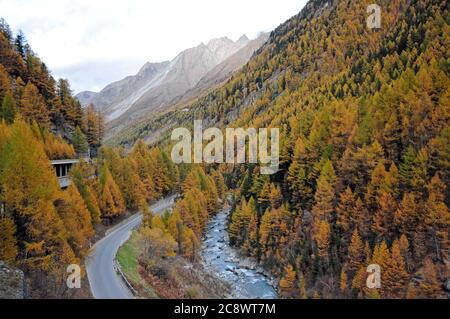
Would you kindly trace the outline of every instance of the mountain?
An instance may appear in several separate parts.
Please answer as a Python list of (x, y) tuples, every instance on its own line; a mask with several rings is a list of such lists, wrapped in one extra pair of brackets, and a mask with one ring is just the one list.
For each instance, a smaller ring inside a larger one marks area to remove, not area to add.
[(207, 45), (203, 43), (196, 47), (184, 51), (168, 63), (166, 67), (156, 74), (155, 78), (145, 84), (141, 90), (133, 90), (126, 98), (115, 104), (111, 105), (106, 108), (106, 120), (108, 122), (108, 129), (112, 129), (130, 124), (141, 116), (171, 104), (173, 100), (191, 88), (211, 69), (239, 49), (243, 45), (234, 42), (226, 38), (212, 39)]
[(96, 94), (89, 92), (82, 92), (77, 95), (81, 103), (91, 103), (104, 114), (107, 125), (106, 135), (109, 136), (138, 121), (182, 100), (193, 98), (210, 87), (227, 79), (231, 73), (246, 63), (255, 50), (259, 48), (268, 36), (262, 33), (257, 39), (250, 41), (246, 36), (242, 36), (235, 42), (225, 37), (210, 40), (206, 45), (202, 43), (198, 46), (183, 51), (172, 60), (160, 63), (146, 63), (137, 74), (106, 86), (103, 90)]
[(86, 106), (92, 103), (92, 102), (98, 94), (97, 92), (87, 91), (83, 91), (76, 95), (76, 97), (83, 106)]
[(204, 92), (228, 79), (231, 75), (245, 64), (251, 57), (264, 43), (268, 39), (269, 35), (268, 33), (261, 33), (256, 39), (249, 41), (246, 36), (242, 36), (237, 42), (246, 42), (246, 45), (210, 70), (199, 80), (197, 84), (183, 95), (178, 103), (185, 103), (191, 99), (199, 96)]
[(114, 112), (120, 110), (120, 106), (130, 101), (133, 97), (132, 95), (144, 91), (150, 86), (158, 75), (167, 68), (169, 61), (159, 63), (146, 63), (139, 71), (136, 75), (127, 77), (121, 80), (108, 85), (98, 93), (88, 91), (80, 92), (76, 96), (84, 106), (90, 103), (94, 104), (96, 108), (102, 111), (107, 120), (115, 117)]

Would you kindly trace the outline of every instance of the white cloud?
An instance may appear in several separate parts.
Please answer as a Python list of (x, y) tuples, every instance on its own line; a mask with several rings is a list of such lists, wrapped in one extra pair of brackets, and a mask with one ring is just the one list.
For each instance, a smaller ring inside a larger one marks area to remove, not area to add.
[(70, 80), (75, 91), (86, 90), (98, 90), (108, 83), (134, 73), (147, 61), (157, 62), (170, 59), (183, 50), (214, 38), (224, 36), (236, 39), (244, 33), (253, 39), (260, 31), (269, 31), (300, 11), (307, 0), (228, 0), (224, 1), (210, 0), (127, 0), (0, 0), (0, 16), (4, 18), (14, 30), (22, 29), (32, 47), (50, 68), (56, 77), (65, 77)]

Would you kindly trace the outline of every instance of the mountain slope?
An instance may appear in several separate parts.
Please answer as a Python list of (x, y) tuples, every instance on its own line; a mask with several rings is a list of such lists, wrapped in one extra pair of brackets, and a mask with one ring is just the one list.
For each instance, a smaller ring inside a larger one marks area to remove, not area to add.
[[(135, 76), (130, 76), (107, 86), (93, 98), (91, 102), (98, 108), (104, 112), (108, 122), (115, 119), (133, 106), (133, 103), (139, 102), (141, 103), (156, 96), (165, 95), (160, 98), (160, 103), (171, 99), (182, 93), (187, 89), (195, 85), (199, 79), (213, 67), (235, 52), (242, 46), (246, 44), (248, 40), (239, 41), (235, 43), (227, 38), (212, 39), (207, 45), (203, 44), (193, 48), (185, 50), (178, 55), (173, 60), (160, 63), (146, 63)], [(173, 93), (164, 92), (168, 86), (175, 91)], [(83, 96), (84, 92), (78, 95)]]
[[(89, 297), (87, 284), (83, 283), (81, 288), (70, 291), (61, 288), (61, 280), (67, 273), (67, 264), (80, 264), (80, 259), (85, 256), (94, 233), (92, 224), (97, 221), (92, 218), (90, 208), (86, 207), (82, 197), (76, 187), (71, 183), (64, 191), (60, 187), (55, 169), (49, 160), (72, 159), (84, 155), (89, 148), (91, 155), (95, 153), (101, 141), (101, 118), (90, 108), (83, 110), (79, 102), (72, 96), (68, 82), (64, 80), (55, 80), (46, 66), (32, 50), (23, 33), (13, 34), (7, 23), (0, 17), (0, 232), (0, 266), (8, 265), (7, 269), (20, 267), (21, 278), (15, 278), (26, 298)], [(0, 290), (7, 290), (11, 283), (0, 278)]]
[[(258, 260), (280, 280), (280, 295), (287, 298), (418, 298), (442, 298), (447, 296), (442, 287), (448, 276), (448, 230), (450, 226), (450, 181), (449, 148), (450, 128), (449, 14), (447, 1), (433, 0), (412, 0), (378, 1), (382, 11), (382, 28), (370, 30), (366, 24), (368, 1), (333, 1), (317, 0), (309, 2), (305, 9), (272, 32), (268, 40), (241, 70), (233, 75), (230, 80), (205, 96), (179, 108), (174, 108), (123, 133), (111, 142), (129, 145), (139, 138), (157, 137), (151, 141), (167, 141), (172, 126), (191, 127), (195, 119), (204, 119), (204, 126), (263, 127), (279, 127), (281, 136), (279, 173), (269, 176), (259, 175), (258, 165), (240, 165), (224, 168), (225, 178), (235, 190), (237, 206), (232, 215), (229, 230), (231, 243)], [(378, 264), (381, 268), (382, 285), (379, 290), (365, 286), (368, 264)]]

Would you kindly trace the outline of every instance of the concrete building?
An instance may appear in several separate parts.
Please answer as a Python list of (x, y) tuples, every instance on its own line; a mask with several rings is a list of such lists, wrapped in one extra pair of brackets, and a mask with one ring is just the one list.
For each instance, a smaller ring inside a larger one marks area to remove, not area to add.
[(70, 184), (69, 172), (72, 166), (73, 165), (79, 162), (79, 159), (63, 159), (61, 160), (52, 160), (51, 162), (55, 170), (56, 175), (58, 179), (60, 186), (62, 189), (67, 188)]

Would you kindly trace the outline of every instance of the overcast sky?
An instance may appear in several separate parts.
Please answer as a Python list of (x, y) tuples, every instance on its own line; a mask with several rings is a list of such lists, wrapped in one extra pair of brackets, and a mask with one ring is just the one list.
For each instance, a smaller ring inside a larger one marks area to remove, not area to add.
[(270, 31), (283, 22), (300, 11), (307, 1), (304, 0), (138, 0), (0, 0), (0, 14), (11, 26), (14, 31), (22, 29), (34, 51), (44, 60), (55, 77), (68, 78), (75, 92), (86, 90), (98, 91), (111, 82), (136, 73), (145, 62), (158, 62), (172, 59), (181, 51), (217, 37), (227, 36), (234, 41), (244, 33), (250, 38), (255, 38), (260, 31)]

